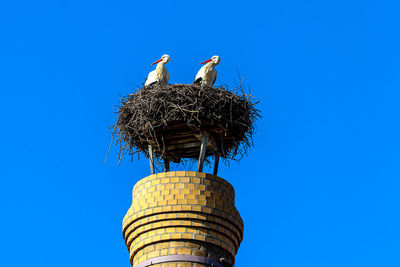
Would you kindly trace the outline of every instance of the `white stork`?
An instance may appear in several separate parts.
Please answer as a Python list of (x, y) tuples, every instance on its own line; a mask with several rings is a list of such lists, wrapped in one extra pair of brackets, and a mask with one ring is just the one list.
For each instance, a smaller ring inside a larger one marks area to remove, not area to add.
[(166, 67), (165, 66), (170, 60), (170, 56), (165, 54), (160, 58), (160, 59), (153, 63), (152, 64), (152, 65), (157, 64), (156, 69), (150, 72), (145, 82), (145, 86), (158, 82), (159, 83), (168, 83), (170, 76), (168, 71)]
[(195, 78), (194, 84), (206, 85), (212, 87), (216, 80), (217, 76), (217, 72), (214, 67), (220, 63), (220, 57), (216, 55), (209, 59), (201, 63), (202, 64), (208, 63), (200, 69), (197, 74)]

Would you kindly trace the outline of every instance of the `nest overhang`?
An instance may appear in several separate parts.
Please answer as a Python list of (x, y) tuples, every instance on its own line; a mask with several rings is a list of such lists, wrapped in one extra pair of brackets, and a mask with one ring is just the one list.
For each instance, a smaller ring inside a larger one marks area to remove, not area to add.
[[(234, 142), (234, 136), (230, 135), (228, 130), (221, 125), (216, 125), (204, 123), (200, 125), (189, 125), (183, 121), (177, 121), (168, 123), (168, 126), (160, 127), (160, 129), (154, 129), (155, 135), (146, 134), (148, 145), (151, 145), (156, 156), (178, 163), (184, 158), (189, 158), (198, 159), (203, 137), (204, 134), (207, 138), (206, 156), (212, 156), (218, 154), (224, 155), (223, 154), (225, 150), (224, 147), (230, 148)], [(145, 142), (140, 149), (147, 150)], [(145, 133), (150, 132), (145, 130)]]

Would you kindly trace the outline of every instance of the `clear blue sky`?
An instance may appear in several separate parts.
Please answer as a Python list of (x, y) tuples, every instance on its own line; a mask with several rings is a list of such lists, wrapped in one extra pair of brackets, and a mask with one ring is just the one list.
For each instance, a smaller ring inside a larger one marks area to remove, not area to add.
[(246, 82), (260, 102), (263, 119), (259, 121), (254, 148), (241, 162), (221, 167), (220, 175), (235, 185), (237, 206), (245, 222), (244, 240), (237, 256), (237, 266), (311, 267), (335, 267), (400, 266), (400, 106), (400, 72), (399, 3), (395, 1), (342, 0), (330, 1), (305, 0), (233, 1), (114, 1), (41, 0), (35, 1), (3, 1), (0, 5), (0, 117), (1, 121), (0, 188), (0, 266), (7, 267), (131, 266), (121, 232), (122, 219), (130, 204), (132, 186), (149, 172), (147, 159), (125, 161), (118, 167), (114, 148), (107, 164), (103, 162), (111, 137), (108, 127), (114, 123), (119, 96), (128, 94), (141, 83), (152, 68), (150, 64), (166, 52), (173, 57), (168, 65), (172, 83), (191, 83), (202, 61), (215, 54), (221, 55), (218, 81), (230, 84), (238, 81), (236, 69), (246, 76)]

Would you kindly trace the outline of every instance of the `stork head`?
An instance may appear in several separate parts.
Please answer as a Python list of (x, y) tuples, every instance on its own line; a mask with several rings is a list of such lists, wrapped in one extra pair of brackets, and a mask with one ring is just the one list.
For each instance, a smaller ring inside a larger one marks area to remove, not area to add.
[(156, 64), (160, 62), (163, 62), (165, 64), (169, 62), (170, 60), (170, 56), (166, 54), (164, 54), (160, 59), (153, 63), (152, 64), (152, 65)]
[(209, 62), (213, 62), (214, 65), (218, 65), (220, 62), (220, 57), (216, 55), (211, 58), (201, 63), (202, 64), (208, 63)]
[(218, 65), (220, 62), (220, 57), (217, 55), (216, 55), (212, 57), (211, 60), (214, 64), (214, 65)]

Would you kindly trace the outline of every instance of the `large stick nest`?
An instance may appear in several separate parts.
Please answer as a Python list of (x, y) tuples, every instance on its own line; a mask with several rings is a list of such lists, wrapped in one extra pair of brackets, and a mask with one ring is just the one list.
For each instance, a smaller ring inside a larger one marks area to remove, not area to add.
[(148, 148), (151, 144), (156, 157), (178, 162), (186, 158), (198, 158), (202, 136), (208, 136), (207, 156), (218, 154), (226, 159), (234, 159), (239, 160), (253, 144), (252, 138), (255, 131), (255, 120), (260, 116), (259, 112), (255, 107), (256, 103), (251, 95), (245, 93), (240, 86), (229, 92), (227, 86), (217, 87), (209, 87), (197, 85), (177, 84), (172, 85), (160, 84), (153, 84), (143, 88), (132, 94), (121, 98), (121, 104), (118, 111), (118, 120), (114, 127), (113, 135), (120, 146), (119, 156), (120, 160), (127, 152), (131, 156), (138, 152), (142, 152), (148, 157)]

